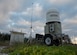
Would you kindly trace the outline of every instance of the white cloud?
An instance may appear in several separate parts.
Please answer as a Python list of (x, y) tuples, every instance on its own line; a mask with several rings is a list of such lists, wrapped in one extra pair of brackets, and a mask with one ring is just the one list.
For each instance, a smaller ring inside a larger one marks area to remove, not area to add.
[(44, 25), (46, 25), (42, 22), (40, 21), (36, 21), (34, 22), (33, 23), (33, 28), (36, 33), (44, 34)]
[(8, 13), (11, 11), (13, 11), (19, 8), (20, 6), (20, 4), (18, 4), (22, 1), (20, 0), (2, 0), (4, 1), (0, 2), (0, 24), (5, 23), (3, 22), (8, 22), (10, 15)]
[(71, 40), (73, 44), (77, 44), (77, 37), (72, 37)]
[(30, 26), (30, 22), (25, 20), (22, 18), (17, 22), (19, 25), (28, 26)]
[(72, 18), (68, 18), (63, 21), (65, 23), (73, 24), (77, 24), (77, 15)]
[(27, 15), (32, 16), (30, 15), (35, 16), (39, 17), (42, 16), (43, 8), (39, 3), (35, 3), (31, 6), (33, 7), (29, 7), (24, 11), (18, 13), (16, 12), (9, 12), (9, 14), (14, 15)]
[(41, 5), (37, 3), (38, 4), (34, 4), (33, 13), (38, 16), (40, 16), (42, 12), (42, 6)]
[(65, 5), (70, 3), (74, 1), (75, 0), (46, 0), (52, 4), (57, 5)]
[[(32, 23), (33, 31), (33, 33), (37, 33), (44, 34), (44, 25), (46, 25), (42, 22), (40, 21), (36, 21)], [(30, 22), (23, 19), (19, 20), (17, 23), (18, 25), (27, 26), (27, 28), (25, 28), (27, 30), (27, 33), (31, 31), (30, 28), (31, 23)], [(20, 28), (20, 29), (24, 29), (24, 28)]]
[[(42, 14), (43, 8), (39, 3), (35, 3), (34, 2), (33, 7), (30, 7), (26, 9), (26, 11), (18, 13), (14, 12), (10, 12), (10, 14), (11, 14), (18, 15), (16, 14), (23, 15), (27, 15), (31, 16), (33, 11), (33, 16), (40, 17)], [(42, 33), (43, 35), (44, 29), (44, 23), (43, 23), (39, 21), (35, 21), (34, 23), (33, 21), (33, 32), (38, 33)], [(22, 18), (19, 20), (18, 20), (17, 24), (24, 26), (26, 26), (30, 27), (31, 23), (30, 22), (25, 20)], [(30, 32), (30, 29), (29, 31), (30, 28), (26, 28), (27, 30), (25, 31)], [(15, 28), (15, 30), (19, 30), (17, 29)], [(24, 29), (23, 27), (22, 29)]]
[[(21, 2), (23, 1), (21, 0), (2, 0), (0, 3), (0, 26), (4, 28), (1, 28), (0, 31), (3, 32), (9, 32), (13, 27), (11, 25), (12, 21), (10, 21), (10, 17), (9, 12), (14, 11), (20, 7), (21, 7), (20, 1)], [(12, 23), (12, 25), (13, 25), (13, 24)]]
[(42, 7), (39, 3), (34, 3), (32, 7), (27, 8), (26, 11), (22, 12), (22, 14), (31, 15), (38, 16), (38, 17), (42, 15), (43, 8)]
[[(62, 20), (62, 31), (63, 31), (63, 33), (68, 33), (69, 35), (73, 35), (74, 33), (77, 33), (76, 28), (77, 28), (76, 25), (77, 25), (77, 15), (74, 16), (70, 18), (70, 17), (68, 17), (68, 15), (65, 15), (67, 17), (64, 20)], [(67, 18), (68, 17), (68, 18)]]

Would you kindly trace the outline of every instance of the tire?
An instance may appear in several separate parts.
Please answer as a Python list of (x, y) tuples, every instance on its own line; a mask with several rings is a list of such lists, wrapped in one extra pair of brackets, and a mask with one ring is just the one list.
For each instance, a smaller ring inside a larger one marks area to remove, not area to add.
[(57, 46), (61, 45), (60, 44), (60, 41), (57, 39), (56, 39), (54, 44)]
[(44, 41), (45, 45), (50, 46), (54, 45), (53, 44), (53, 39), (49, 36), (45, 36)]

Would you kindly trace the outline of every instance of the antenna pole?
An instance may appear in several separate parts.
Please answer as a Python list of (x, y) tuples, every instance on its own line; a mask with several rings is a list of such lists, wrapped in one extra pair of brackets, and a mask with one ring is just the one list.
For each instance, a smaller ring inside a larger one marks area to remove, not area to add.
[(31, 30), (31, 38), (32, 36), (32, 30), (33, 26), (32, 28), (32, 23), (33, 11), (33, 2), (32, 4), (32, 8), (31, 19), (31, 28), (30, 26)]
[(30, 35), (29, 40), (31, 44), (32, 41), (32, 30), (33, 26), (32, 28), (32, 23), (33, 11), (33, 4), (32, 2), (32, 7), (31, 18), (31, 22), (30, 31)]

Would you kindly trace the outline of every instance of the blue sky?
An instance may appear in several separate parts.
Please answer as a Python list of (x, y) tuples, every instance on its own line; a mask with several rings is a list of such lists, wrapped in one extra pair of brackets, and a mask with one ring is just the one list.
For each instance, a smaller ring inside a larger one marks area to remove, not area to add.
[[(60, 18), (62, 25), (62, 32), (69, 35), (71, 39), (72, 38), (73, 40), (73, 42), (75, 37), (76, 41), (77, 39), (77, 0), (0, 0), (0, 32), (8, 32), (12, 30), (19, 31), (26, 32), (29, 36), (30, 30), (30, 20), (32, 15), (33, 23), (33, 31), (34, 29), (33, 33), (37, 33), (44, 34), (44, 27), (46, 20), (46, 16), (45, 16), (47, 11), (50, 9), (56, 9), (58, 10), (60, 14)], [(74, 37), (73, 39), (72, 37), (74, 36)], [(33, 11), (33, 16), (32, 14)]]

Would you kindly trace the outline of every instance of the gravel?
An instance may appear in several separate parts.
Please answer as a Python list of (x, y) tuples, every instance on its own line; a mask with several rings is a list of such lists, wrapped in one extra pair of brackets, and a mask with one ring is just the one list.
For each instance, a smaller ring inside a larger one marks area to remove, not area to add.
[[(7, 46), (0, 46), (0, 53), (2, 49), (6, 47)], [(1, 53), (0, 54), (1, 55), (7, 55), (9, 54)]]

